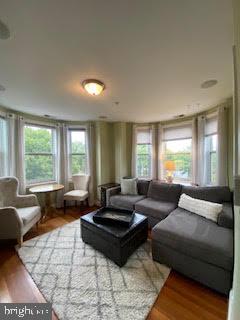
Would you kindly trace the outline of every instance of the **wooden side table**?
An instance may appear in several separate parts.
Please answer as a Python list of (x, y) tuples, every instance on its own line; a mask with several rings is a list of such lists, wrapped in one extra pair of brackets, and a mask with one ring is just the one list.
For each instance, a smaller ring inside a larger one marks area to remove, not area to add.
[(33, 187), (28, 190), (32, 193), (38, 194), (39, 193), (44, 193), (45, 195), (45, 204), (44, 213), (42, 216), (42, 221), (44, 221), (49, 213), (51, 208), (52, 208), (51, 194), (52, 192), (56, 192), (63, 189), (65, 187), (61, 184), (45, 184), (47, 185), (42, 185)]
[(101, 206), (104, 207), (106, 206), (106, 193), (107, 189), (120, 186), (120, 184), (118, 183), (107, 183), (105, 184), (99, 185), (98, 187), (100, 188), (101, 202)]

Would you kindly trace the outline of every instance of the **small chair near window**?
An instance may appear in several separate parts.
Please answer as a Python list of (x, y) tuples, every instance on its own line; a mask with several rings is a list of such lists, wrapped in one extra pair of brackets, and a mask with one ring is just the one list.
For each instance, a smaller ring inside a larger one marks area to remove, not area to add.
[(81, 203), (87, 200), (89, 195), (88, 188), (89, 184), (90, 176), (86, 175), (74, 175), (73, 174), (72, 179), (74, 186), (74, 190), (72, 190), (64, 194), (64, 213), (66, 213), (66, 201), (75, 201), (76, 204), (78, 200)]
[(21, 246), (23, 239), (23, 235), (31, 228), (40, 221), (41, 217), (41, 209), (38, 203), (37, 197), (33, 194), (29, 195), (19, 195), (18, 192), (19, 183), (16, 177), (2, 177), (0, 180), (0, 239), (17, 239), (19, 245)]

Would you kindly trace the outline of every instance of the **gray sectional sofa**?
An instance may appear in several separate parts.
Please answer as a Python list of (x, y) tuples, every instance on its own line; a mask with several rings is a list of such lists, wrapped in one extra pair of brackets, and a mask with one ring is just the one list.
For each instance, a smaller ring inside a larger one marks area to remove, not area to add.
[[(194, 187), (163, 183), (157, 180), (148, 181), (144, 180), (138, 180), (138, 195), (122, 195), (120, 187), (109, 189), (107, 192), (107, 205), (113, 207), (133, 210), (148, 217), (149, 226), (152, 228), (152, 251), (153, 259), (170, 267), (224, 294), (228, 294), (232, 283), (233, 257), (233, 206), (232, 193), (228, 187)], [(217, 223), (178, 207), (179, 198), (182, 192), (194, 198), (223, 204), (223, 211), (219, 214)]]

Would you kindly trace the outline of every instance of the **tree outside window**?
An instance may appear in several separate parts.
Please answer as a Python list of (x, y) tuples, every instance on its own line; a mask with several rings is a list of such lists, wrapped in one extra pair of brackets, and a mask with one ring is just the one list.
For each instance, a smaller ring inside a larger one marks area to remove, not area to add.
[(136, 171), (137, 177), (146, 178), (151, 178), (151, 174), (152, 168), (151, 169), (152, 163), (152, 151), (151, 132), (150, 128), (138, 128), (136, 136), (137, 140), (136, 151)]
[(217, 138), (218, 138), (217, 134), (212, 134), (214, 135), (209, 135), (205, 137), (205, 152), (206, 166), (206, 170), (207, 184), (211, 185), (215, 185), (217, 182)]
[(30, 125), (25, 125), (24, 128), (25, 159), (25, 177), (28, 184), (31, 184), (40, 182), (55, 181), (56, 179), (56, 152), (55, 148), (56, 142), (56, 130), (52, 128), (40, 126)]
[(87, 174), (87, 162), (86, 141), (86, 130), (69, 129), (69, 141), (70, 139), (69, 148), (69, 175), (70, 177), (75, 174)]
[[(165, 161), (170, 160), (174, 161), (176, 167), (176, 171), (172, 174), (174, 174), (174, 180), (183, 181), (190, 181), (192, 173), (191, 174), (192, 167), (191, 162), (192, 164), (192, 155), (191, 157), (192, 149), (192, 139), (179, 139), (181, 140), (165, 141), (163, 146), (164, 150), (163, 159)], [(167, 172), (164, 172), (164, 176), (166, 176)]]

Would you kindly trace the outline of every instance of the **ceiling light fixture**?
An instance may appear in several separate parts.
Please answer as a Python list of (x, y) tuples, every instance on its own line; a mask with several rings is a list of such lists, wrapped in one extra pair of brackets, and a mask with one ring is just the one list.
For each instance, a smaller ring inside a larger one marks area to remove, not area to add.
[(0, 20), (0, 38), (1, 40), (5, 40), (9, 38), (10, 38), (10, 32), (7, 26)]
[(206, 89), (214, 86), (219, 82), (215, 79), (212, 79), (205, 81), (201, 84), (201, 88)]
[(94, 96), (101, 94), (105, 87), (104, 83), (99, 80), (93, 79), (87, 79), (82, 82), (83, 88), (90, 94)]

